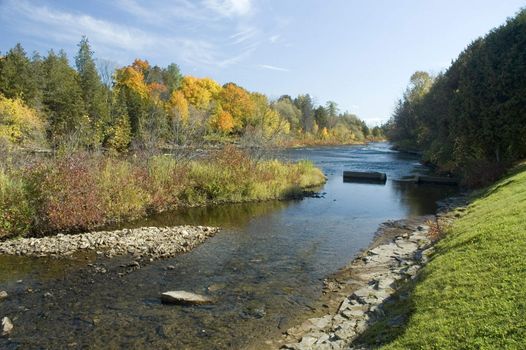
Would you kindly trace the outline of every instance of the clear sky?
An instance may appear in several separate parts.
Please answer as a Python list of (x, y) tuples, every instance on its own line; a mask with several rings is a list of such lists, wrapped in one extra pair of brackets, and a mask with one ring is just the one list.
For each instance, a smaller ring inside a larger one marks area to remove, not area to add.
[(397, 98), (401, 96), (411, 74), (417, 69), (436, 73), (446, 68), (471, 41), (499, 25), (526, 5), (524, 0), (235, 0), (123, 0), (59, 1), (0, 0), (0, 51), (4, 53), (19, 41), (29, 53), (37, 49), (43, 55), (50, 49), (64, 49), (72, 59), (82, 34), (88, 37), (97, 58), (111, 60), (120, 65), (127, 65), (135, 58), (147, 59), (150, 63), (165, 66), (172, 62), (177, 63), (185, 74), (211, 77), (222, 83), (233, 81), (250, 90), (264, 93), (273, 98), (285, 94), (310, 93), (319, 105), (331, 100), (337, 102), (341, 109), (355, 113), (372, 125), (388, 119)]

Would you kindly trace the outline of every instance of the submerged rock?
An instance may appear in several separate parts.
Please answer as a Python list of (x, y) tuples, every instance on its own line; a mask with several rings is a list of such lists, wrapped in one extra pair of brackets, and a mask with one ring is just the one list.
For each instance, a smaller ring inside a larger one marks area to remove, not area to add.
[(161, 294), (161, 300), (163, 303), (174, 304), (207, 304), (215, 302), (212, 298), (194, 293), (185, 291), (169, 291)]
[(8, 317), (4, 317), (2, 320), (2, 336), (8, 336), (12, 331), (14, 327), (11, 321)]
[(0, 291), (0, 301), (4, 301), (3, 300), (8, 298), (8, 293), (5, 291)]

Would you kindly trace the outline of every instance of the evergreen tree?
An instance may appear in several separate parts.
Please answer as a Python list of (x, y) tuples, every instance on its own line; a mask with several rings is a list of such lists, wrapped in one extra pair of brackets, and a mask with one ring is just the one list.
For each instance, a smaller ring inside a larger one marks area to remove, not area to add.
[(109, 107), (107, 94), (109, 93), (103, 84), (97, 72), (96, 66), (93, 57), (93, 52), (91, 51), (88, 39), (84, 36), (78, 45), (79, 49), (78, 53), (75, 59), (83, 100), (86, 107), (86, 111), (90, 121), (90, 126), (94, 138), (91, 142), (95, 145), (102, 143), (103, 133), (109, 122)]
[(0, 93), (9, 98), (21, 97), (27, 104), (33, 106), (37, 95), (37, 86), (32, 71), (30, 61), (21, 45), (18, 43), (15, 47), (9, 50), (5, 57), (0, 57)]
[(301, 112), (301, 126), (305, 132), (312, 132), (314, 129), (315, 120), (314, 119), (314, 106), (310, 94), (306, 94), (304, 95), (299, 95), (294, 101), (294, 103)]
[(77, 72), (69, 66), (67, 56), (62, 50), (57, 56), (52, 49), (43, 62), (43, 71), (45, 79), (43, 94), (43, 101), (49, 120), (49, 135), (50, 141), (53, 146), (57, 146), (64, 142), (70, 141), (74, 138), (79, 138), (83, 130), (81, 130), (85, 123), (83, 119), (86, 112), (81, 88)]

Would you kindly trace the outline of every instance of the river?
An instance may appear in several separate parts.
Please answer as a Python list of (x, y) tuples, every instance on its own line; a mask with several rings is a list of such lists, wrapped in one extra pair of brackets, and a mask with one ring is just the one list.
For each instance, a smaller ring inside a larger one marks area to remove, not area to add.
[[(393, 181), (412, 174), (428, 172), (415, 157), (390, 150), (388, 144), (375, 143), (365, 146), (348, 146), (293, 149), (281, 152), (276, 156), (288, 160), (309, 159), (322, 168), (328, 179), (321, 191), (321, 198), (306, 198), (302, 200), (239, 204), (190, 209), (158, 215), (126, 226), (193, 224), (221, 226), (223, 230), (193, 251), (175, 258), (153, 262), (136, 271), (120, 276), (115, 273), (129, 258), (100, 259), (90, 255), (68, 260), (0, 256), (0, 290), (7, 290), (11, 296), (0, 304), (0, 317), (9, 316), (16, 327), (10, 339), (0, 339), (0, 348), (15, 349), (21, 348), (56, 349), (60, 348), (127, 349), (209, 349), (240, 348), (251, 346), (279, 333), (299, 316), (313, 308), (321, 293), (323, 279), (345, 265), (362, 249), (370, 243), (379, 225), (387, 220), (433, 213), (439, 200), (453, 193), (454, 189)], [(159, 293), (168, 290), (187, 290), (214, 296), (216, 303), (204, 306), (174, 306), (160, 304)], [(387, 173), (387, 184), (343, 183), (342, 170), (378, 171)], [(103, 266), (110, 272), (105, 274), (95, 273), (88, 263)]]

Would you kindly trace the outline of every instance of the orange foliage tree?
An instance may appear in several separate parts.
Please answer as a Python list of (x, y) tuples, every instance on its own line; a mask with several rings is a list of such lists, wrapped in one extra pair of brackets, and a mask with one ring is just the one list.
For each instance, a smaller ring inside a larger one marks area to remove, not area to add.
[(223, 110), (229, 113), (233, 120), (234, 127), (239, 130), (248, 125), (250, 120), (252, 119), (255, 112), (255, 105), (249, 93), (244, 89), (233, 83), (226, 83), (218, 96)]

